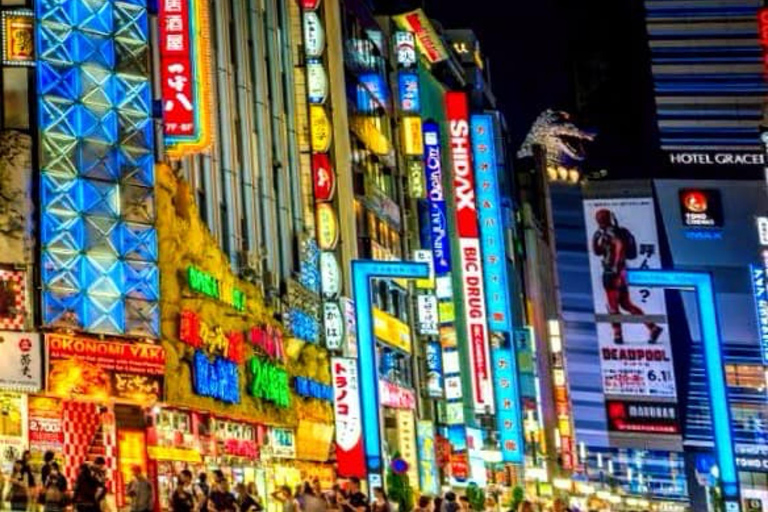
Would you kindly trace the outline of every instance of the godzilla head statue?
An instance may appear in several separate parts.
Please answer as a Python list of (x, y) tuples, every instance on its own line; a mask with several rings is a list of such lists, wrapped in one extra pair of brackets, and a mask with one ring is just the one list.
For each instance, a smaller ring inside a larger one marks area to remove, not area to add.
[(535, 145), (541, 146), (546, 150), (547, 162), (549, 166), (560, 166), (573, 167), (586, 158), (584, 143), (594, 140), (595, 134), (581, 129), (572, 123), (569, 114), (565, 112), (548, 109), (537, 118), (517, 154), (518, 158), (533, 157)]

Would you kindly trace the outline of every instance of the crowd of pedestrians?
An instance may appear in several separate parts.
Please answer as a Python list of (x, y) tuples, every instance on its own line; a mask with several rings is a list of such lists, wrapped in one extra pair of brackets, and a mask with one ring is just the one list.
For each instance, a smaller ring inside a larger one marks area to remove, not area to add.
[[(96, 457), (92, 463), (86, 462), (80, 466), (74, 483), (70, 485), (56, 460), (53, 452), (45, 452), (38, 486), (30, 464), (30, 455), (28, 451), (14, 463), (10, 476), (0, 484), (5, 502), (12, 511), (25, 512), (37, 509), (46, 512), (110, 512), (107, 503), (107, 472), (104, 458)], [(362, 492), (360, 479), (351, 478), (346, 486), (335, 485), (325, 491), (317, 479), (292, 488), (286, 485), (280, 487), (270, 497), (282, 506), (282, 512), (472, 512), (467, 496), (457, 496), (452, 490), (438, 497), (420, 496), (412, 511), (403, 511), (391, 501), (381, 487), (374, 488), (372, 500)], [(237, 483), (233, 489), (222, 471), (216, 470), (209, 474), (201, 473), (195, 478), (190, 470), (185, 469), (179, 474), (168, 504), (171, 512), (263, 512), (266, 506), (254, 483)], [(133, 466), (132, 477), (124, 491), (129, 501), (130, 512), (153, 512), (155, 508), (155, 488), (139, 466)], [(507, 512), (535, 512), (532, 502), (523, 501), (517, 509)], [(500, 512), (495, 499), (488, 497), (484, 512)], [(568, 512), (562, 500), (557, 500), (552, 511), (557, 512)]]

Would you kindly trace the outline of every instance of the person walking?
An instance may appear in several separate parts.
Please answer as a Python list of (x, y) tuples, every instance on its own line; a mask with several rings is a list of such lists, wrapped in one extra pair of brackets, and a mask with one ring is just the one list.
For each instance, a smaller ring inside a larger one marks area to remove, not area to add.
[(154, 504), (154, 498), (152, 485), (143, 473), (140, 466), (134, 465), (132, 468), (133, 479), (129, 484), (126, 491), (126, 495), (131, 499), (131, 504), (130, 508), (131, 512), (151, 512)]
[(27, 475), (24, 470), (24, 464), (23, 460), (18, 460), (14, 463), (8, 484), (8, 492), (6, 499), (10, 504), (11, 511), (26, 511), (29, 501), (29, 487)]
[(230, 490), (229, 483), (220, 469), (213, 472), (214, 477), (214, 481), (210, 491), (208, 502), (208, 512), (237, 512), (237, 504)]
[(178, 478), (177, 485), (171, 497), (171, 508), (172, 512), (194, 512), (196, 508), (195, 500), (195, 496), (191, 487), (193, 477), (191, 472), (185, 469), (181, 471)]
[(429, 496), (425, 495), (420, 495), (417, 505), (414, 509), (414, 512), (432, 512), (432, 500)]
[(204, 471), (198, 474), (198, 480), (194, 487), (195, 504), (197, 512), (203, 511), (204, 512), (208, 510), (208, 501), (210, 493), (210, 487), (207, 480), (207, 475)]
[(76, 512), (100, 512), (100, 502), (106, 492), (101, 481), (95, 474), (95, 470), (88, 465), (88, 463), (82, 463), (79, 469), (73, 492), (73, 504)]
[(299, 512), (299, 506), (297, 501), (294, 497), (290, 487), (287, 485), (283, 485), (280, 489), (272, 494), (272, 497), (278, 501), (282, 504), (282, 512)]
[(50, 461), (43, 484), (43, 489), (41, 494), (43, 498), (44, 512), (63, 512), (68, 505), (68, 501), (66, 492), (68, 483), (65, 477), (61, 472), (58, 464), (54, 461)]
[(256, 507), (256, 511), (260, 512), (264, 509), (263, 502), (261, 497), (258, 492), (256, 484), (252, 481), (247, 484), (246, 489), (247, 493), (253, 501)]
[(366, 495), (361, 492), (361, 486), (360, 479), (356, 477), (351, 477), (350, 482), (348, 496), (342, 503), (342, 508), (343, 512), (370, 512), (370, 507)]
[(388, 500), (386, 493), (382, 487), (374, 487), (374, 499), (371, 508), (371, 512), (391, 512), (391, 507)]
[(450, 491), (445, 494), (445, 498), (442, 504), (442, 510), (439, 512), (459, 512), (460, 508), (459, 504), (457, 502), (457, 497), (455, 493)]
[(323, 497), (318, 495), (312, 485), (305, 483), (302, 495), (303, 501), (303, 508), (304, 512), (326, 512), (327, 505)]

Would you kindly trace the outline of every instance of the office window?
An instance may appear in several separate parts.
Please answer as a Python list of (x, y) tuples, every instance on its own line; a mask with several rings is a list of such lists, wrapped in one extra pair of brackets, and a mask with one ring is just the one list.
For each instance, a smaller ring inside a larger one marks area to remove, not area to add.
[(734, 387), (752, 389), (760, 391), (764, 391), (766, 384), (766, 376), (764, 367), (756, 365), (725, 365), (727, 386)]

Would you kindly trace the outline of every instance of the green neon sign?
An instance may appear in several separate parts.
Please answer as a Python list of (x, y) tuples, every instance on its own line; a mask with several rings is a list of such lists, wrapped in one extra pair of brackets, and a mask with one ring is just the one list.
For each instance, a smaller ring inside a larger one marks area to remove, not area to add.
[(253, 357), (249, 363), (248, 368), (252, 378), (249, 388), (249, 392), (253, 397), (272, 402), (281, 408), (286, 408), (290, 406), (290, 400), (289, 381), (288, 374), (285, 370), (257, 357)]
[(243, 291), (225, 284), (218, 280), (210, 274), (194, 266), (190, 266), (187, 271), (188, 283), (191, 290), (231, 306), (238, 311), (245, 312), (246, 296)]

